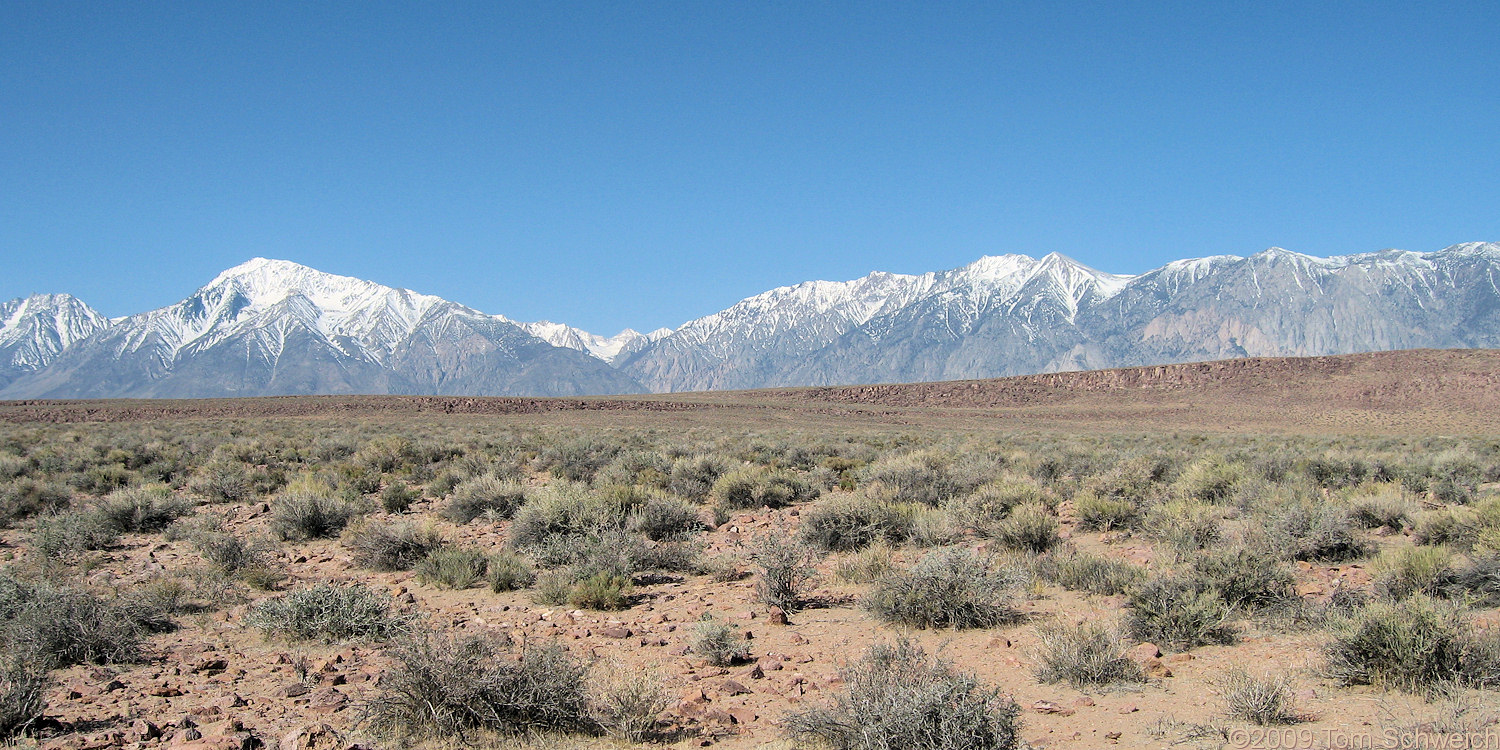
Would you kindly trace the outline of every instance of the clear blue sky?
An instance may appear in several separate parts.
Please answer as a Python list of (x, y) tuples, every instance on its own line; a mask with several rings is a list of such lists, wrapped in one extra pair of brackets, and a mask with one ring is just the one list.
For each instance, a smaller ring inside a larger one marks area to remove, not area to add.
[(1500, 2), (1169, 3), (457, 2), (8, 2), (0, 3), (0, 299), (43, 291), (71, 291), (111, 316), (137, 312), (178, 301), (224, 268), (260, 254), (418, 290), (524, 320), (549, 318), (603, 333), (678, 324), (774, 286), (805, 280), (953, 268), (984, 254), (1061, 252), (1106, 271), (1138, 272), (1177, 257), (1257, 251), (1273, 244), (1318, 255), (1400, 248), (1427, 251), (1465, 240), (1500, 240)]

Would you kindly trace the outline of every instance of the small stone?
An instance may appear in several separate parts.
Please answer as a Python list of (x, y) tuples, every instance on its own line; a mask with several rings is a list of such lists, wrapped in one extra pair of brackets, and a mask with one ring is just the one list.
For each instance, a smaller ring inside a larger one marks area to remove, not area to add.
[(773, 606), (770, 610), (769, 619), (770, 623), (778, 625), (787, 625), (789, 622), (787, 615), (782, 608)]
[(138, 719), (131, 724), (130, 731), (131, 736), (136, 739), (142, 741), (154, 739), (160, 736), (160, 729), (153, 723), (144, 719)]
[(322, 713), (332, 713), (342, 710), (348, 702), (348, 697), (333, 687), (329, 687), (318, 690), (311, 695), (308, 707), (311, 711)]
[(1044, 714), (1064, 716), (1070, 716), (1076, 713), (1074, 709), (1065, 707), (1052, 701), (1040, 700), (1032, 705), (1033, 710), (1039, 713)]

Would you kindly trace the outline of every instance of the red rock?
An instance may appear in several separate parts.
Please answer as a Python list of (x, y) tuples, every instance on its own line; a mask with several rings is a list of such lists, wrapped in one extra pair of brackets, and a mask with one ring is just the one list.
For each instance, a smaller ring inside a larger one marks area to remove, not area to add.
[(769, 620), (772, 624), (781, 625), (788, 625), (789, 621), (786, 613), (782, 608), (773, 606), (770, 610)]
[(333, 687), (320, 689), (312, 694), (309, 702), (308, 709), (318, 713), (332, 713), (342, 710), (348, 702), (348, 697)]
[(143, 719), (138, 719), (131, 724), (130, 731), (131, 736), (135, 739), (143, 741), (158, 738), (161, 734), (159, 727), (150, 721)]
[(1043, 700), (1039, 700), (1032, 705), (1033, 710), (1039, 713), (1053, 715), (1066, 716), (1070, 716), (1076, 713), (1075, 709), (1064, 707), (1054, 702)]
[(286, 734), (280, 740), (280, 750), (343, 750), (343, 740), (339, 732), (330, 725), (325, 723), (306, 725)]

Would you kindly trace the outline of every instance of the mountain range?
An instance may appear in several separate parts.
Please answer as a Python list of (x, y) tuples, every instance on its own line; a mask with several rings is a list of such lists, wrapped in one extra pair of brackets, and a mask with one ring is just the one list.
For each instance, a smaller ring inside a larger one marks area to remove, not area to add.
[(1257, 356), (1298, 356), (1416, 348), (1497, 348), (1500, 339), (1500, 243), (1466, 243), (1427, 253), (1393, 250), (1320, 259), (1274, 247), (1247, 257), (1225, 255), (1177, 261), (1137, 276), (1106, 274), (1058, 254), (987, 256), (960, 268), (914, 275), (878, 272), (846, 282), (812, 281), (768, 291), (672, 330), (599, 336), (561, 323), (517, 321), (428, 295), (320, 272), (285, 260), (254, 259), (226, 271), (175, 305), (112, 320), (67, 294), (34, 295), (0, 305), (0, 398), (199, 397), (361, 393), (548, 396), (944, 380)]

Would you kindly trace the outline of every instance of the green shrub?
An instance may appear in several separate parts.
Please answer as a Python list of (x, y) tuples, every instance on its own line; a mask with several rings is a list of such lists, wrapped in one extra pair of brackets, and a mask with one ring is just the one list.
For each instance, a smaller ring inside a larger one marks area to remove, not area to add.
[(630, 607), (634, 587), (630, 577), (605, 571), (598, 571), (575, 583), (568, 595), (568, 602), (571, 606), (584, 609), (603, 610), (621, 610)]
[(1161, 495), (1164, 489), (1162, 484), (1173, 467), (1171, 459), (1161, 456), (1137, 456), (1120, 461), (1108, 471), (1085, 482), (1085, 491), (1102, 498), (1128, 501), (1133, 507), (1141, 507)]
[(404, 740), (460, 737), (473, 730), (489, 730), (509, 735), (548, 731), (590, 731), (596, 726), (590, 717), (587, 689), (588, 668), (557, 645), (525, 648), (518, 653), (507, 653), (506, 643), (475, 636), (452, 638), (419, 631), (399, 640), (387, 651), (395, 664), (385, 672), (367, 715), (372, 729), (379, 735), (401, 740), (400, 745), (411, 744)]
[(448, 589), (461, 590), (469, 588), (485, 578), (487, 565), (487, 559), (483, 552), (476, 549), (439, 546), (422, 559), (415, 567), (415, 572), (418, 579), (425, 583)]
[(118, 532), (152, 532), (161, 531), (178, 518), (190, 514), (194, 508), (194, 503), (184, 498), (174, 497), (170, 488), (163, 484), (150, 484), (116, 490), (96, 504), (93, 511), (98, 514), (107, 526)]
[(1404, 599), (1418, 593), (1430, 596), (1441, 596), (1456, 581), (1452, 555), (1446, 548), (1417, 546), (1388, 550), (1375, 559), (1371, 567), (1377, 594), (1393, 600)]
[(690, 538), (703, 529), (703, 523), (699, 519), (696, 507), (681, 499), (669, 496), (653, 495), (633, 511), (627, 520), (627, 528), (632, 532), (641, 534), (653, 541), (678, 541)]
[(486, 579), (492, 591), (496, 593), (523, 589), (533, 584), (537, 577), (529, 564), (519, 555), (513, 552), (506, 551), (490, 557), (487, 566)]
[(791, 613), (800, 610), (808, 590), (816, 578), (815, 564), (819, 556), (812, 548), (790, 534), (773, 532), (758, 539), (750, 555), (750, 561), (760, 569), (756, 591), (761, 602), (767, 605), (781, 608), (784, 612)]
[(137, 474), (119, 465), (108, 464), (90, 467), (80, 473), (75, 474), (68, 479), (68, 484), (81, 491), (90, 494), (101, 495), (133, 484), (138, 478)]
[(1145, 678), (1139, 667), (1124, 655), (1118, 637), (1100, 625), (1086, 622), (1077, 625), (1051, 624), (1038, 627), (1039, 645), (1036, 654), (1036, 677), (1043, 684), (1067, 683), (1078, 689), (1107, 685), (1122, 682), (1140, 682)]
[(52, 682), (46, 665), (38, 661), (9, 658), (0, 663), (0, 742), (10, 742), (13, 738), (29, 732), (44, 716), (46, 705), (46, 694)]
[(1227, 500), (1233, 495), (1236, 485), (1246, 477), (1245, 465), (1235, 462), (1231, 462), (1220, 456), (1210, 456), (1200, 458), (1187, 466), (1174, 484), (1174, 488), (1184, 497), (1210, 504), (1218, 504)]
[(1047, 551), (1060, 542), (1059, 525), (1054, 515), (1043, 504), (1028, 504), (1016, 508), (1009, 517), (995, 525), (993, 535), (996, 540), (1008, 548), (1039, 553)]
[(1469, 630), (1458, 605), (1417, 594), (1398, 602), (1372, 601), (1349, 615), (1335, 618), (1330, 624), (1331, 638), (1324, 648), (1328, 674), (1342, 685), (1364, 684), (1421, 693), (1443, 683), (1462, 677), (1461, 660)]
[(1168, 576), (1149, 580), (1133, 592), (1125, 617), (1125, 627), (1131, 638), (1179, 650), (1187, 650), (1198, 646), (1232, 642), (1235, 634), (1229, 622), (1232, 610), (1217, 593), (1205, 586), (1202, 582), (1182, 576)]
[(1385, 527), (1399, 532), (1410, 524), (1411, 505), (1396, 494), (1385, 493), (1369, 497), (1362, 498), (1353, 503), (1350, 513), (1351, 520), (1361, 527), (1368, 529)]
[(1228, 545), (1205, 551), (1191, 559), (1191, 574), (1205, 587), (1213, 591), (1231, 607), (1239, 609), (1259, 609), (1289, 605), (1295, 600), (1294, 579), (1291, 569), (1272, 552), (1261, 547), (1241, 543)]
[(1205, 549), (1217, 543), (1222, 537), (1223, 509), (1194, 500), (1174, 499), (1160, 503), (1149, 510), (1143, 524), (1155, 536), (1180, 551), (1189, 552)]
[(1325, 562), (1340, 562), (1362, 557), (1367, 551), (1366, 545), (1353, 535), (1353, 524), (1346, 510), (1327, 503), (1314, 505), (1298, 503), (1285, 507), (1271, 519), (1271, 527), (1274, 541), (1281, 549), (1288, 550), (1294, 559)]
[(710, 494), (715, 506), (726, 511), (756, 509), (763, 507), (780, 508), (795, 503), (815, 499), (820, 493), (819, 489), (792, 472), (761, 467), (743, 467), (726, 473), (715, 482)]
[(201, 556), (212, 565), (225, 574), (234, 575), (245, 570), (264, 566), (264, 557), (259, 550), (244, 540), (229, 533), (215, 532), (203, 532), (192, 536), (193, 544)]
[(385, 641), (409, 630), (412, 616), (394, 610), (392, 601), (388, 595), (361, 585), (342, 586), (324, 583), (258, 602), (246, 616), (245, 623), (270, 635), (295, 640), (316, 640), (328, 643), (348, 641)]
[(25, 476), (32, 470), (32, 462), (24, 456), (0, 452), (0, 479), (12, 479)]
[(351, 551), (354, 563), (365, 568), (378, 571), (398, 571), (411, 570), (430, 554), (440, 548), (444, 543), (441, 534), (431, 527), (418, 525), (410, 522), (390, 523), (367, 520), (362, 520), (349, 525), (341, 535), (342, 544)]
[(860, 584), (873, 582), (888, 574), (892, 569), (894, 551), (890, 545), (882, 540), (878, 540), (859, 552), (848, 555), (838, 561), (833, 568), (835, 577), (847, 583)]
[(905, 507), (859, 495), (837, 495), (820, 500), (802, 513), (798, 534), (804, 541), (824, 551), (849, 551), (861, 549), (877, 541), (900, 543), (912, 535), (912, 515), (909, 505)]
[(722, 458), (712, 455), (697, 455), (676, 459), (672, 464), (667, 482), (667, 489), (672, 493), (694, 501), (700, 501), (708, 497), (714, 485), (728, 470), (728, 465)]
[(695, 627), (690, 646), (693, 652), (702, 657), (714, 666), (725, 667), (748, 660), (750, 654), (748, 645), (744, 637), (735, 626), (717, 621), (706, 615)]
[(1225, 713), (1229, 718), (1247, 721), (1261, 726), (1288, 724), (1300, 721), (1301, 717), (1294, 709), (1294, 699), (1289, 680), (1285, 677), (1275, 678), (1256, 678), (1241, 668), (1233, 667), (1217, 682), (1217, 688), (1225, 703)]
[(585, 486), (576, 484), (553, 484), (540, 489), (515, 515), (509, 531), (510, 544), (518, 549), (525, 550), (556, 544), (569, 544), (576, 538), (622, 530), (626, 526), (630, 512), (634, 510), (633, 499), (589, 491)]
[(965, 494), (954, 497), (945, 503), (944, 508), (956, 524), (971, 528), (981, 535), (988, 536), (995, 524), (1009, 516), (1015, 508), (1025, 505), (1040, 505), (1045, 502), (1041, 488), (1032, 483), (1008, 479), (1002, 479), (988, 482)]
[(72, 491), (64, 485), (58, 483), (41, 481), (30, 478), (19, 478), (0, 485), (0, 525), (6, 525), (35, 516), (56, 513), (65, 510), (71, 503)]
[(505, 480), (493, 475), (484, 475), (466, 480), (456, 486), (442, 512), (443, 517), (455, 523), (468, 523), (483, 515), (492, 515), (501, 518), (510, 518), (527, 500), (527, 486), (513, 480)]
[(866, 750), (872, 748), (900, 748), (912, 750), (1011, 750), (1020, 747), (1018, 706), (998, 689), (982, 687), (973, 676), (955, 671), (950, 664), (927, 656), (919, 646), (903, 640), (894, 645), (876, 644), (860, 660), (843, 671), (844, 691), (834, 697), (832, 704), (793, 712), (784, 719), (785, 732), (800, 745), (817, 745), (842, 750)]
[(32, 524), (31, 547), (33, 553), (45, 559), (68, 559), (86, 551), (101, 550), (113, 547), (118, 541), (119, 533), (107, 523), (100, 514), (88, 512), (71, 512), (35, 518)]
[(1454, 573), (1452, 585), (1457, 592), (1473, 597), (1475, 605), (1485, 607), (1500, 606), (1500, 552), (1491, 552), (1473, 557)]
[(1021, 614), (1011, 606), (1009, 592), (1014, 584), (1012, 580), (992, 570), (988, 562), (969, 550), (957, 548), (931, 552), (908, 571), (895, 571), (878, 580), (864, 603), (866, 608), (883, 620), (923, 629), (947, 627), (957, 629), (994, 626), (1016, 621)]
[(628, 742), (641, 743), (658, 737), (658, 716), (672, 705), (672, 700), (661, 677), (653, 672), (619, 668), (610, 670), (598, 680), (592, 690), (592, 714), (596, 722), (610, 735)]
[(1073, 507), (1080, 529), (1106, 531), (1129, 527), (1137, 518), (1138, 510), (1135, 504), (1129, 500), (1102, 496), (1087, 491), (1074, 497)]
[(381, 492), (380, 497), (382, 509), (388, 513), (405, 513), (414, 502), (420, 499), (420, 494), (412, 490), (403, 482), (391, 482)]
[(890, 502), (923, 504), (932, 507), (938, 507), (955, 497), (975, 487), (963, 487), (949, 469), (950, 460), (930, 450), (913, 453), (885, 457), (866, 467), (862, 473), (867, 493), (877, 499)]
[(214, 460), (206, 464), (194, 474), (187, 484), (190, 491), (203, 497), (211, 503), (238, 503), (253, 500), (256, 494), (248, 468), (238, 461)]
[(299, 540), (336, 537), (348, 523), (364, 510), (350, 501), (336, 497), (330, 489), (312, 478), (303, 478), (289, 485), (271, 504), (271, 529), (282, 540)]
[(118, 600), (107, 600), (75, 587), (25, 584), (0, 575), (0, 652), (24, 656), (32, 663), (63, 667), (88, 663), (136, 662), (141, 656), (141, 644), (149, 624), (158, 621), (158, 613), (127, 608)]
[(622, 448), (615, 443), (601, 440), (578, 439), (557, 444), (544, 449), (536, 460), (539, 469), (549, 471), (554, 477), (575, 482), (588, 482), (593, 480), (598, 472), (621, 452)]
[(592, 481), (597, 485), (606, 485), (641, 486), (661, 489), (666, 487), (672, 466), (671, 462), (661, 453), (651, 450), (629, 450), (618, 455), (595, 475)]
[(1121, 594), (1145, 580), (1146, 572), (1144, 568), (1130, 563), (1087, 553), (1074, 552), (1058, 556), (1043, 569), (1047, 576), (1066, 589), (1106, 596)]

